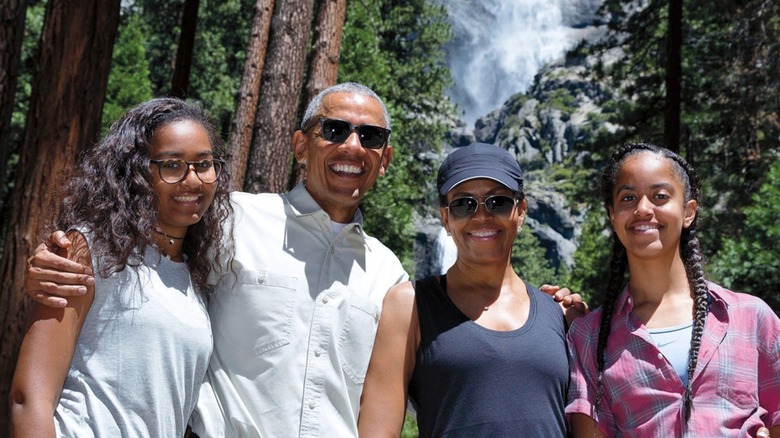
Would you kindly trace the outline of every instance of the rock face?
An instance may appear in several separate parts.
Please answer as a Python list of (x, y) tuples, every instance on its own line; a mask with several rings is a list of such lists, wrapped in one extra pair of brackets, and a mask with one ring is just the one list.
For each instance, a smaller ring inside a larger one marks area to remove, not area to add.
[[(500, 108), (477, 120), (473, 130), (460, 121), (454, 121), (447, 138), (453, 147), (460, 147), (476, 141), (495, 144), (506, 149), (516, 156), (524, 172), (528, 206), (527, 225), (539, 239), (546, 250), (548, 259), (557, 267), (561, 264), (571, 268), (584, 212), (574, 212), (565, 196), (557, 191), (547, 177), (551, 165), (561, 166), (580, 159), (586, 154), (578, 145), (588, 141), (593, 133), (603, 130), (613, 132), (618, 128), (601, 121), (602, 104), (611, 97), (610, 92), (604, 85), (590, 79), (588, 72), (597, 60), (586, 56), (567, 58), (544, 67), (536, 77), (533, 85), (528, 92), (515, 94)], [(419, 220), (417, 244), (420, 246), (416, 276), (433, 273), (441, 267), (435, 262), (425, 262), (426, 258), (433, 257), (439, 235), (439, 223), (428, 218)]]

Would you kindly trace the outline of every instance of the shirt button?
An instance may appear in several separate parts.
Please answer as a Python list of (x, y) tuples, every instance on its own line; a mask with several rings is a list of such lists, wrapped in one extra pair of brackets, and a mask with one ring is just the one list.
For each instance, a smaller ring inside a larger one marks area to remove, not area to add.
[(662, 353), (658, 353), (657, 356), (658, 359), (661, 360), (662, 360), (664, 356), (663, 355)]
[(329, 298), (326, 296), (327, 297), (323, 297), (322, 301), (325, 305), (326, 304), (329, 302)]
[(308, 406), (310, 410), (314, 410), (316, 406), (315, 405), (314, 403), (309, 403), (309, 405)]
[(316, 349), (314, 353), (316, 357), (320, 357), (322, 353), (322, 352), (319, 348), (317, 349)]

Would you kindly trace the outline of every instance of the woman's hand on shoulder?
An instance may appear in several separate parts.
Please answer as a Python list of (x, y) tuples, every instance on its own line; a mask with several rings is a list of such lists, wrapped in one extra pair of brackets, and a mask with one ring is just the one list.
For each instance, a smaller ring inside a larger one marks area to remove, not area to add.
[(553, 296), (554, 300), (559, 303), (562, 309), (568, 325), (570, 326), (573, 321), (577, 318), (588, 314), (590, 311), (588, 304), (583, 300), (581, 294), (573, 293), (567, 288), (556, 285), (543, 284), (539, 289), (543, 292)]

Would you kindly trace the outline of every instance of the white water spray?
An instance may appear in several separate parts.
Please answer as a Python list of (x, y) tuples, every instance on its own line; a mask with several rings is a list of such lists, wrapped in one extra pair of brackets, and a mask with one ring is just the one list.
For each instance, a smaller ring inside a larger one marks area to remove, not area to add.
[(478, 118), (499, 107), (513, 94), (526, 91), (541, 66), (560, 57), (579, 40), (579, 33), (574, 27), (582, 28), (592, 22), (595, 12), (603, 0), (443, 0), (455, 35), (454, 41), (447, 47), (449, 64), (455, 83), (449, 94), (458, 105), (462, 119), (470, 125)]

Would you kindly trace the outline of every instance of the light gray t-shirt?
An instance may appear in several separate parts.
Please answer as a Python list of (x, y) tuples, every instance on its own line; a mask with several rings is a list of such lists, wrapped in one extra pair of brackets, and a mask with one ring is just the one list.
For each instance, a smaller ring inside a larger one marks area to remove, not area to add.
[[(55, 423), (58, 436), (81, 437), (182, 437), (208, 366), (213, 344), (210, 324), (204, 300), (193, 288), (186, 264), (170, 261), (149, 247), (145, 255), (145, 264), (136, 268), (129, 267), (104, 279), (95, 268), (95, 298), (83, 325), (55, 414)], [(93, 258), (93, 268), (101, 265)]]

